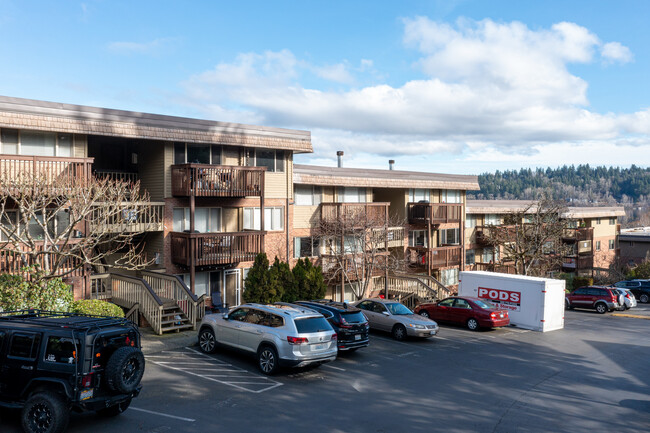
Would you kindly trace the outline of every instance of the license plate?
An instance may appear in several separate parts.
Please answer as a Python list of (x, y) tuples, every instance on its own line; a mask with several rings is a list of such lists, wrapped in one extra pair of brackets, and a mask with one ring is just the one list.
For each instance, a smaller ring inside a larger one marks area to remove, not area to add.
[(354, 339), (357, 340), (361, 340), (361, 336), (362, 335), (358, 334), (354, 336)]
[(326, 348), (326, 344), (320, 344), (316, 345), (313, 345), (312, 347), (312, 351), (316, 351), (323, 350)]
[(430, 331), (430, 335), (435, 335), (436, 333), (436, 331)]
[(81, 391), (80, 396), (80, 400), (85, 400), (89, 399), (93, 397), (94, 390), (92, 388), (90, 389), (89, 389)]

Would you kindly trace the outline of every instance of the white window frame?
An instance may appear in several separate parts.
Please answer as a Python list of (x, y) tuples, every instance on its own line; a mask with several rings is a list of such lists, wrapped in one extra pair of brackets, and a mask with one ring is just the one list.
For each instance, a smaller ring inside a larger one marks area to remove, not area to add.
[[(262, 149), (265, 151), (274, 152), (274, 162), (272, 170), (267, 166), (267, 172), (283, 173), (286, 172), (287, 166), (286, 156), (284, 150), (270, 149)], [(253, 148), (251, 149), (245, 149), (245, 165), (258, 167), (257, 160), (257, 153), (258, 149)], [(279, 168), (278, 160), (282, 160), (282, 167)]]
[(460, 190), (442, 190), (441, 193), (441, 203), (449, 203), (458, 204), (462, 203), (462, 199), (461, 192)]
[[(364, 187), (337, 187), (337, 197), (339, 203), (367, 203), (367, 189)], [(356, 201), (353, 200), (349, 201), (348, 198), (352, 198), (356, 196)], [(356, 190), (356, 194), (351, 194), (353, 190)]]
[[(453, 246), (460, 245), (460, 228), (451, 228), (449, 229), (443, 229), (439, 230), (439, 245), (448, 245)], [(451, 242), (449, 232), (454, 233), (452, 237)]]
[[(474, 265), (476, 262), (476, 257), (475, 250), (473, 249), (470, 249), (466, 250), (466, 265)], [(471, 260), (468, 258), (471, 257)]]
[(410, 190), (409, 188), (409, 202), (419, 202), (424, 200), (425, 201), (429, 202), (430, 200), (431, 194), (431, 190), (430, 189), (426, 189), (416, 188), (415, 189), (411, 188)]
[(465, 223), (465, 228), (475, 228), (477, 224), (477, 218), (476, 216), (467, 214), (466, 216)]
[(441, 283), (447, 286), (450, 285), (455, 285), (459, 284), (459, 268), (451, 268), (449, 269), (442, 269), (440, 272), (441, 279)]
[(314, 185), (294, 185), (294, 204), (297, 206), (316, 206), (320, 205), (322, 198), (322, 191), (320, 186)]
[(493, 225), (497, 226), (501, 224), (501, 219), (498, 214), (486, 214), (484, 218), (485, 218), (484, 224), (487, 225)]
[[(320, 256), (320, 241), (317, 237), (311, 236), (295, 236), (294, 239), (294, 252), (293, 257), (297, 259), (298, 258), (309, 257), (311, 258)], [(310, 251), (311, 249), (311, 255), (306, 256), (300, 255), (303, 239), (309, 240), (311, 246)], [(314, 240), (317, 240), (317, 246), (314, 245)]]
[[(208, 219), (207, 223), (208, 227), (208, 231), (200, 233), (218, 233), (222, 232), (223, 222), (223, 209), (219, 207), (197, 207), (196, 209), (208, 209)], [(190, 231), (190, 209), (185, 207), (175, 207), (173, 210), (173, 231), (178, 232)], [(183, 210), (184, 215), (182, 220), (180, 230), (176, 230), (177, 226), (177, 221), (174, 215), (178, 210)], [(217, 219), (218, 228), (212, 227), (212, 213), (217, 211), (219, 215)], [(196, 228), (196, 220), (195, 221), (195, 230)], [(196, 218), (196, 212), (194, 217)]]
[[(54, 148), (52, 149), (53, 155), (43, 155), (45, 156), (68, 157), (74, 157), (74, 134), (26, 129), (4, 128), (0, 128), (0, 154), (24, 155), (23, 151), (22, 137), (23, 133), (28, 132), (50, 135), (54, 135)], [(17, 143), (11, 143), (11, 146), (15, 146), (15, 152), (8, 152), (2, 139), (2, 130), (16, 131), (17, 135)], [(62, 141), (65, 136), (68, 140), (69, 144), (69, 151), (64, 154), (63, 153)], [(26, 157), (34, 154), (25, 155)]]
[[(221, 145), (206, 143), (196, 143), (178, 142), (174, 142), (173, 145), (174, 148), (173, 151), (174, 164), (192, 163), (192, 161), (188, 161), (188, 154), (187, 152), (188, 146), (197, 145), (204, 145), (210, 147), (210, 160), (209, 164), (214, 165), (222, 165), (223, 157), (223, 146)], [(184, 157), (182, 162), (175, 160), (176, 156), (176, 145), (184, 145)], [(215, 148), (218, 148), (219, 161), (217, 162), (214, 161), (213, 156), (215, 153)]]
[[(408, 241), (410, 247), (422, 247), (427, 248), (428, 246), (427, 231), (425, 230), (410, 230), (409, 233), (409, 237)], [(416, 245), (416, 240), (418, 236), (423, 236), (424, 241), (424, 245)]]
[[(265, 231), (284, 231), (284, 206), (279, 206), (275, 207), (264, 207), (265, 215)], [(243, 224), (242, 226), (244, 230), (260, 230), (261, 220), (260, 207), (245, 207), (243, 210)]]

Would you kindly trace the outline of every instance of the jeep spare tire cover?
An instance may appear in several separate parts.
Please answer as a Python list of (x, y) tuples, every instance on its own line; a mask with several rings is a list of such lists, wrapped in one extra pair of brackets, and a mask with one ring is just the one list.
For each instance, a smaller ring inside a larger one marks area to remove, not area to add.
[(110, 358), (107, 364), (105, 373), (108, 387), (112, 390), (122, 393), (131, 393), (137, 388), (142, 378), (144, 372), (145, 362), (144, 357), (140, 349), (135, 347), (125, 346), (116, 350)]

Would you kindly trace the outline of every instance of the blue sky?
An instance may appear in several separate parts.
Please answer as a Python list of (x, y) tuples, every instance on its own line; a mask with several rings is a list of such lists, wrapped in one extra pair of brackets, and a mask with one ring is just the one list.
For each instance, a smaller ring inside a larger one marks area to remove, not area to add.
[(650, 166), (650, 25), (650, 1), (450, 1), (255, 1), (241, 2), (101, 1), (69, 2), (0, 0), (0, 91), (2, 95), (163, 114), (311, 130), (315, 154), (297, 156), (296, 162), (335, 165), (336, 150), (345, 150), (345, 166), (387, 168), (387, 159), (396, 159), (398, 169), (470, 174), (506, 169), (573, 164)]

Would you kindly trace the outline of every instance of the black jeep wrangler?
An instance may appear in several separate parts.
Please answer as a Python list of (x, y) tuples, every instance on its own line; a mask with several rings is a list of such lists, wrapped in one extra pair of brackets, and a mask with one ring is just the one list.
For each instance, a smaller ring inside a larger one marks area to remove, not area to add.
[(126, 319), (33, 310), (0, 313), (0, 406), (21, 410), (21, 422), (25, 432), (52, 433), (63, 432), (67, 427), (70, 411), (96, 411), (101, 415), (112, 416), (122, 413), (140, 392), (140, 382), (144, 372), (145, 362), (140, 346), (140, 335), (136, 326)]

